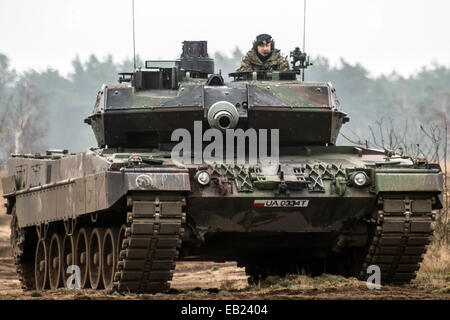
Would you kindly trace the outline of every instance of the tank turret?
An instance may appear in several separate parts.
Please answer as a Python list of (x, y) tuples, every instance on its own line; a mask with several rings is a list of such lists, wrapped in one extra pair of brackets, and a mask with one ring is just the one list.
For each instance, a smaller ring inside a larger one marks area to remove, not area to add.
[(193, 122), (198, 121), (202, 122), (204, 131), (212, 127), (219, 129), (279, 129), (280, 146), (317, 145), (335, 145), (341, 126), (350, 119), (341, 111), (334, 89), (329, 83), (301, 82), (296, 79), (296, 71), (282, 72), (261, 72), (266, 80), (261, 81), (245, 80), (235, 74), (236, 81), (225, 84), (219, 75), (214, 75), (214, 61), (208, 57), (206, 41), (185, 41), (180, 59), (173, 61), (146, 61), (146, 68), (137, 70), (129, 75), (126, 82), (122, 77), (120, 85), (105, 85), (99, 92), (93, 113), (86, 120), (93, 128), (99, 147), (148, 147), (171, 148), (171, 132), (179, 127), (193, 132)]

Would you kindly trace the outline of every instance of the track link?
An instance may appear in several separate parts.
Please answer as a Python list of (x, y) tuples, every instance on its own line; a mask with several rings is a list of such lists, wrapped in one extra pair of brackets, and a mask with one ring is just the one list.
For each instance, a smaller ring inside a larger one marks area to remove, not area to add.
[(178, 257), (178, 250), (181, 245), (181, 240), (184, 230), (182, 226), (186, 219), (186, 215), (183, 209), (187, 203), (183, 197), (168, 197), (159, 196), (149, 199), (130, 196), (127, 205), (133, 209), (127, 213), (127, 226), (119, 257), (114, 286), (119, 291), (144, 292), (163, 292), (169, 290), (169, 282), (172, 278), (175, 267), (175, 262)]
[(432, 210), (433, 196), (407, 195), (400, 196), (396, 195), (379, 196), (378, 203), (379, 207), (377, 221), (377, 226), (373, 237), (364, 263), (360, 272), (360, 279), (365, 280), (368, 278), (367, 269), (370, 265), (376, 265), (380, 267), (382, 283), (394, 283), (399, 284), (408, 283), (416, 277), (416, 272), (419, 268), (428, 245), (431, 240), (433, 230), (432, 225), (435, 215)]
[(34, 261), (25, 261), (24, 256), (25, 236), (26, 231), (19, 228), (17, 221), (17, 217), (15, 213), (15, 206), (12, 213), (10, 242), (12, 248), (13, 258), (14, 262), (19, 279), (21, 283), (22, 289), (27, 290), (31, 290), (35, 289), (34, 270)]

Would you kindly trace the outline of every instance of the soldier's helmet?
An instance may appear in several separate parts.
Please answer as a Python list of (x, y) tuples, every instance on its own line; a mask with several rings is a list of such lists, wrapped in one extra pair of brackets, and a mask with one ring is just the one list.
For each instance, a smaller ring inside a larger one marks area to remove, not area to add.
[(272, 43), (271, 47), (271, 51), (273, 51), (275, 47), (275, 43), (273, 38), (268, 34), (259, 34), (253, 42), (253, 47), (256, 51), (257, 46), (261, 44), (266, 44), (270, 42)]

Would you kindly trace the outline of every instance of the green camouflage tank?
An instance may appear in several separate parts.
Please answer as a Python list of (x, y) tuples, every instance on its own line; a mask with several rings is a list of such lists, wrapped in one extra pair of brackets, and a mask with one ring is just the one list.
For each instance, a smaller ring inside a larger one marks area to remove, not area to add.
[[(83, 153), (71, 154), (66, 151), (50, 151), (43, 155), (13, 155), (8, 162), (8, 174), (2, 181), (8, 214), (12, 216), (11, 235), (17, 269), (25, 289), (56, 289), (61, 286), (99, 289), (104, 287), (136, 292), (158, 292), (167, 291), (177, 260), (237, 261), (239, 266), (245, 267), (251, 283), (272, 275), (305, 272), (314, 276), (325, 272), (367, 279), (375, 269), (382, 283), (407, 283), (414, 278), (431, 237), (435, 210), (442, 208), (442, 172), (439, 165), (381, 150), (335, 145), (340, 129), (350, 119), (342, 110), (331, 83), (297, 81), (298, 67), (293, 70), (239, 72), (232, 74), (234, 81), (226, 84), (220, 75), (214, 74), (214, 61), (208, 57), (206, 42), (185, 41), (180, 59), (173, 61), (147, 61), (145, 67), (130, 73), (123, 73), (118, 84), (102, 85), (92, 113), (85, 120), (92, 128), (99, 145)], [(304, 66), (307, 57), (295, 55)]]

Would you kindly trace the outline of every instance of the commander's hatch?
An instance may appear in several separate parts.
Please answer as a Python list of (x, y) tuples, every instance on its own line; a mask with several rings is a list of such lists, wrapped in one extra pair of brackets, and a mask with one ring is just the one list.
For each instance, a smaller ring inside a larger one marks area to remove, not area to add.
[(178, 89), (179, 80), (178, 69), (178, 61), (146, 61), (145, 65), (145, 69), (138, 69), (132, 74), (131, 78), (131, 82), (133, 86), (137, 90), (164, 90), (171, 89), (175, 90)]

